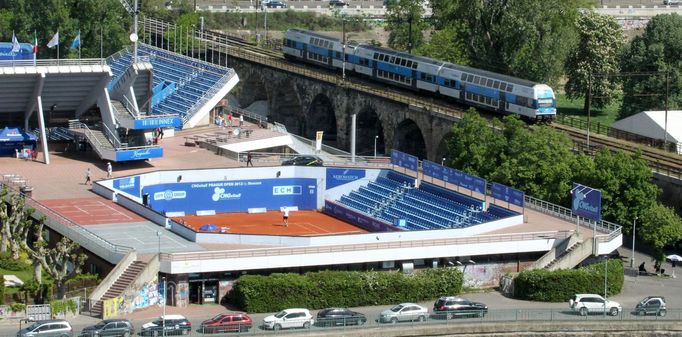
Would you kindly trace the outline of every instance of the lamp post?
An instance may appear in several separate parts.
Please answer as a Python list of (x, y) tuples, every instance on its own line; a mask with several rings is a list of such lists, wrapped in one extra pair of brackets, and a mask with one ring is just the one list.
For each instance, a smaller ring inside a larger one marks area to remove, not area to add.
[(638, 218), (636, 215), (633, 221), (632, 241), (632, 253), (630, 267), (633, 268), (634, 268), (635, 262), (635, 236), (636, 226), (636, 222)]
[[(346, 46), (346, 42), (345, 19), (345, 14), (343, 10), (342, 10), (341, 14), (342, 18), (342, 30), (343, 34), (342, 41), (342, 81), (346, 82), (345, 81), (345, 75), (346, 59), (345, 61), (346, 55), (345, 50)], [(376, 149), (375, 151), (375, 158), (376, 156)]]
[(166, 276), (162, 277), (163, 283), (163, 300), (162, 327), (162, 337), (166, 336), (165, 330), (165, 326), (166, 306), (166, 300), (167, 296), (166, 291)]
[(374, 158), (378, 157), (377, 156), (377, 145), (378, 135), (375, 135), (374, 142)]
[(446, 157), (443, 157), (441, 162), (441, 166), (444, 166), (445, 160), (446, 162)]

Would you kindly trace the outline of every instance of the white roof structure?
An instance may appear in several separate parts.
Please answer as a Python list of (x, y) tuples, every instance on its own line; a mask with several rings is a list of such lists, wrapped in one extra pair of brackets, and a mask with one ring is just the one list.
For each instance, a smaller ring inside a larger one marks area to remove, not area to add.
[(666, 111), (644, 111), (615, 122), (610, 126), (613, 128), (635, 134), (650, 138), (664, 140), (664, 135), (667, 130), (667, 141), (678, 143), (677, 152), (682, 154), (682, 110), (669, 110), (667, 113), (667, 129), (665, 119)]

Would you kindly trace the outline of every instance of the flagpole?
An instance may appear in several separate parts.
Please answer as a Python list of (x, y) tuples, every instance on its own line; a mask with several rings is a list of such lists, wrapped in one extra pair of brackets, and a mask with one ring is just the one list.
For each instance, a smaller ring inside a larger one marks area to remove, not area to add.
[(59, 41), (59, 29), (57, 32), (57, 46), (56, 44), (57, 52), (57, 64), (59, 67), (59, 48), (60, 50)]
[(78, 43), (78, 47), (79, 59), (81, 59), (81, 42), (80, 29), (78, 32), (78, 36), (79, 40)]
[(100, 30), (100, 59), (103, 59), (103, 28), (101, 25)]

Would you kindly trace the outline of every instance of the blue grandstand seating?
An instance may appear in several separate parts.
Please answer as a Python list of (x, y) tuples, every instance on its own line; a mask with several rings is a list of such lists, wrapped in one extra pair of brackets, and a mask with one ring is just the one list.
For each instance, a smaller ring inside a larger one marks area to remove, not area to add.
[[(153, 87), (165, 82), (176, 84), (177, 90), (164, 98), (160, 98), (158, 103), (152, 109), (151, 114), (179, 114), (185, 121), (189, 118), (198, 102), (204, 98), (204, 94), (220, 84), (228, 72), (225, 68), (189, 58), (182, 55), (140, 44), (138, 50), (139, 56), (148, 58), (154, 69)], [(130, 65), (132, 61), (131, 52), (120, 52), (120, 56), (109, 60), (113, 75), (112, 86), (118, 80)]]
[(422, 183), (418, 189), (414, 187), (414, 178), (394, 171), (389, 171), (382, 174), (375, 180), (341, 197), (340, 202), (344, 205), (354, 210), (364, 212), (388, 223), (395, 224), (400, 218), (406, 221), (405, 230), (419, 230), (463, 228), (515, 215), (519, 213), (491, 204), (488, 211), (482, 211), (478, 205), (484, 205), (482, 201), (451, 190), (444, 189), (434, 185)]

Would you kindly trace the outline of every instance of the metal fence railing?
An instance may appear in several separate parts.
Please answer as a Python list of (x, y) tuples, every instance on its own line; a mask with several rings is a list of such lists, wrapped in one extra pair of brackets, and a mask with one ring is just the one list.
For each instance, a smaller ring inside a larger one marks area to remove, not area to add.
[(0, 67), (21, 67), (28, 66), (32, 67), (35, 66), (39, 67), (54, 66), (81, 66), (102, 65), (106, 65), (106, 59), (102, 58), (95, 58), (93, 59), (47, 59), (25, 60), (4, 60), (0, 61)]

